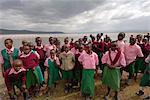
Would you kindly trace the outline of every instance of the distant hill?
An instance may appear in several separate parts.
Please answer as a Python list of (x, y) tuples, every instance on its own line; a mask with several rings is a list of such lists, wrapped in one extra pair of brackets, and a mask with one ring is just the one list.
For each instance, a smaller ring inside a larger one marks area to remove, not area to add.
[(0, 29), (0, 34), (5, 34), (3, 35), (8, 34), (64, 34), (64, 32), (56, 32), (58, 31), (54, 32), (50, 32), (36, 31), (22, 30), (10, 30), (4, 29)]

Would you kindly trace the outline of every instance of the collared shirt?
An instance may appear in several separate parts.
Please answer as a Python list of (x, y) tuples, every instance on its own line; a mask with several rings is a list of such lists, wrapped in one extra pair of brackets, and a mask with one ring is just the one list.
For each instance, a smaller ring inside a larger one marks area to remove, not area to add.
[(84, 69), (96, 69), (96, 64), (97, 66), (99, 62), (98, 61), (98, 55), (94, 52), (91, 53), (93, 54), (87, 54), (86, 52), (84, 53), (83, 53), (80, 55), (78, 59), (80, 63), (81, 61), (82, 64)]
[(55, 56), (55, 58), (53, 59), (50, 57), (48, 57), (45, 61), (44, 65), (47, 67), (49, 66), (48, 63), (49, 59), (50, 60), (53, 62), (55, 60), (56, 60), (56, 64), (59, 65), (60, 65), (60, 63), (59, 58)]
[[(14, 47), (13, 47), (10, 49), (6, 48), (6, 52), (9, 54), (13, 53), (14, 49)], [(0, 63), (3, 64), (4, 64), (4, 60), (0, 51)]]
[(124, 53), (125, 42), (122, 40), (118, 40), (117, 43), (118, 46), (122, 53), (123, 51)]
[(17, 74), (23, 71), (25, 71), (27, 70), (22, 67), (17, 73), (13, 67), (12, 67), (9, 73), (9, 75), (13, 74)]
[(46, 56), (49, 57), (50, 55), (50, 51), (53, 49), (56, 51), (57, 48), (56, 47), (53, 43), (53, 45), (49, 44), (48, 44), (44, 46), (44, 51), (46, 51)]
[(134, 60), (135, 62), (136, 57), (143, 57), (143, 54), (141, 49), (137, 44), (133, 45), (127, 44), (125, 46), (124, 53), (127, 65), (133, 62)]
[(74, 68), (75, 62), (75, 58), (74, 54), (70, 51), (69, 51), (66, 53), (65, 51), (63, 52), (59, 55), (60, 60), (62, 61), (61, 68), (66, 71), (71, 70)]
[[(126, 64), (125, 57), (123, 53), (121, 51), (121, 54), (117, 62), (115, 62), (117, 63), (112, 66), (119, 67), (124, 66), (125, 68)], [(109, 51), (107, 51), (103, 56), (101, 60), (102, 62), (102, 64), (106, 64), (111, 65), (111, 61), (109, 55)], [(113, 51), (110, 51), (110, 55), (112, 59), (113, 60), (114, 60), (118, 52), (117, 50)]]

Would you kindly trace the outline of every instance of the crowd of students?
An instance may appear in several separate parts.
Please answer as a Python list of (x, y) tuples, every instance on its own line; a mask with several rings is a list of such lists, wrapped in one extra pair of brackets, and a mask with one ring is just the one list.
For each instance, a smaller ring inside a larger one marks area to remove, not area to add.
[(149, 32), (146, 36), (138, 35), (135, 38), (132, 34), (128, 43), (124, 41), (125, 35), (126, 33), (122, 32), (118, 34), (118, 38), (116, 41), (112, 41), (110, 37), (106, 35), (104, 38), (103, 33), (95, 35), (97, 36), (90, 35), (90, 37), (84, 36), (83, 38), (79, 38), (76, 42), (72, 38), (70, 42), (68, 37), (65, 38), (62, 46), (60, 45), (60, 41), (55, 37), (49, 37), (49, 44), (42, 44), (42, 37), (36, 37), (35, 40), (36, 45), (33, 43), (26, 40), (22, 40), (22, 46), (19, 48), (15, 48), (13, 45), (13, 41), (10, 37), (4, 41), (5, 48), (1, 50), (0, 57), (0, 61), (2, 69), (2, 74), (4, 78), (7, 89), (11, 100), (15, 100), (15, 86), (20, 89), (21, 93), (22, 93), (25, 100), (32, 98), (34, 96), (38, 96), (41, 88), (43, 87), (47, 87), (47, 94), (58, 85), (60, 80), (65, 80), (66, 83), (64, 87), (64, 92), (67, 93), (72, 92), (74, 86), (79, 86), (83, 97), (87, 100), (94, 97), (94, 76), (98, 75), (98, 70), (102, 70), (102, 83), (107, 87), (108, 91), (104, 97), (107, 100), (111, 90), (115, 92), (114, 99), (118, 100), (118, 93), (120, 89), (121, 76), (124, 70), (129, 73), (128, 79), (126, 82), (127, 85), (130, 85), (133, 79), (136, 79), (139, 72), (143, 73), (140, 83), (141, 88), (139, 90), (136, 94), (140, 96), (144, 94), (143, 87), (150, 86), (150, 50), (149, 37), (150, 39)]

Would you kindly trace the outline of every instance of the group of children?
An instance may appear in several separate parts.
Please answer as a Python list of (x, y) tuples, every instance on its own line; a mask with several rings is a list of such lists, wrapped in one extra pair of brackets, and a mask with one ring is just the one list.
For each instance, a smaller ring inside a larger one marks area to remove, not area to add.
[[(88, 37), (86, 36), (83, 37), (74, 42), (72, 38), (70, 42), (68, 37), (64, 38), (64, 43), (61, 47), (60, 42), (57, 38), (51, 37), (49, 39), (49, 44), (43, 45), (41, 37), (35, 38), (36, 46), (31, 42), (26, 41), (22, 41), (22, 46), (18, 49), (13, 47), (13, 40), (9, 38), (4, 41), (5, 49), (1, 50), (0, 57), (0, 61), (2, 69), (2, 74), (4, 78), (7, 89), (11, 100), (15, 100), (15, 86), (18, 87), (23, 94), (24, 100), (27, 100), (33, 96), (38, 96), (40, 91), (41, 87), (47, 87), (47, 93), (56, 86), (59, 80), (65, 80), (66, 83), (64, 87), (64, 92), (67, 93), (71, 91), (74, 86), (79, 86), (81, 90), (82, 95), (86, 100), (91, 99), (94, 95), (94, 76), (98, 74), (98, 70), (102, 70), (102, 83), (107, 86), (108, 90), (107, 94), (103, 97), (107, 100), (111, 89), (115, 92), (114, 99), (118, 100), (118, 93), (120, 89), (120, 84), (122, 72), (125, 71), (129, 73), (128, 79), (126, 83), (128, 85), (130, 85), (133, 78), (137, 79), (136, 78), (138, 72), (144, 73), (141, 79), (140, 85), (141, 87), (150, 86), (150, 78), (149, 80), (150, 72), (150, 55), (150, 51), (149, 36), (143, 38), (141, 34), (136, 37), (131, 36), (128, 44), (124, 42), (125, 32), (118, 33), (118, 39), (115, 41), (111, 41), (111, 38), (106, 35), (104, 38), (103, 33), (99, 34), (98, 33), (96, 37), (90, 34), (90, 39), (88, 42)], [(144, 94), (143, 88), (139, 88), (141, 89), (135, 94), (140, 95)]]

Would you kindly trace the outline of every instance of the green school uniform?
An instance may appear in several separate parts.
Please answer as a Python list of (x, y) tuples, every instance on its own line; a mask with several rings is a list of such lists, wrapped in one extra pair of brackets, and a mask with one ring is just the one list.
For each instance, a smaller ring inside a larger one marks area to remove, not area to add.
[(108, 66), (105, 66), (104, 69), (102, 81), (102, 83), (110, 88), (114, 91), (119, 91), (120, 87), (120, 77), (121, 79), (120, 69), (109, 69)]
[(58, 66), (55, 65), (54, 62), (52, 62), (49, 58), (48, 63), (48, 67), (49, 75), (48, 86), (51, 87), (56, 81), (60, 80), (59, 70)]
[[(6, 49), (3, 49), (1, 52), (2, 58), (3, 56), (4, 64), (4, 71), (5, 71), (10, 68), (12, 67), (10, 63), (10, 59)], [(19, 55), (19, 50), (16, 48), (14, 48), (14, 50), (12, 54), (12, 56), (13, 60), (17, 59)]]
[(88, 95), (92, 97), (93, 95), (94, 97), (94, 74), (95, 70), (93, 69), (83, 69), (82, 72), (82, 76), (81, 85), (81, 89), (82, 95)]

